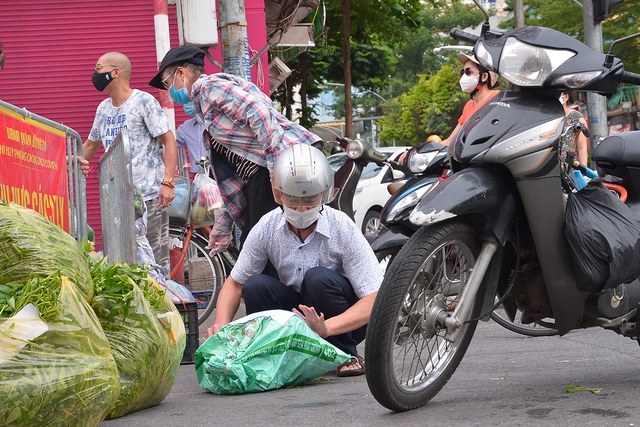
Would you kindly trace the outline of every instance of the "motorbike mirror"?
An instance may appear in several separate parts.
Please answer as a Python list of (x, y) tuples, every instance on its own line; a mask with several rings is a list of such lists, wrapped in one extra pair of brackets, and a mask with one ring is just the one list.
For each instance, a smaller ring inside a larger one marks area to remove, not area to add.
[(392, 174), (393, 180), (399, 180), (405, 178), (405, 174), (401, 171), (396, 169), (393, 169)]
[(613, 65), (614, 57), (613, 50), (615, 45), (619, 43), (627, 41), (640, 36), (640, 32), (632, 35), (621, 38), (616, 40), (611, 44), (610, 49), (605, 58), (605, 61), (604, 66), (608, 68), (609, 68)]

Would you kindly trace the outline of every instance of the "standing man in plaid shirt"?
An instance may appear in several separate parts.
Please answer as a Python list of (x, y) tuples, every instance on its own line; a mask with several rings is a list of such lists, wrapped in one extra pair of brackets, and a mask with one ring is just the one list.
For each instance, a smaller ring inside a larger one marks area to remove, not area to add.
[(224, 250), (230, 242), (233, 222), (241, 228), (243, 242), (251, 229), (264, 214), (278, 207), (272, 195), (270, 176), (277, 156), (288, 147), (298, 143), (315, 145), (322, 149), (323, 142), (320, 138), (299, 125), (290, 121), (277, 111), (270, 98), (251, 82), (230, 74), (220, 73), (209, 75), (204, 74), (204, 54), (199, 48), (192, 46), (180, 46), (170, 50), (162, 60), (159, 71), (149, 83), (153, 87), (168, 90), (175, 103), (186, 104), (192, 101), (195, 108), (196, 118), (204, 124), (211, 142), (213, 171), (225, 203), (224, 209), (216, 213), (216, 221), (208, 241), (213, 254)]

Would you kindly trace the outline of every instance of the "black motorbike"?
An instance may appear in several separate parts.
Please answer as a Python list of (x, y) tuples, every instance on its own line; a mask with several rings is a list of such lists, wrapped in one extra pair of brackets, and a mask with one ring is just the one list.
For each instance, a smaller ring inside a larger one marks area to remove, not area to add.
[[(449, 166), (446, 146), (436, 142), (428, 142), (409, 151), (406, 163), (409, 169), (415, 173), (399, 188), (391, 189), (393, 184), (388, 185), (392, 195), (383, 208), (380, 215), (382, 230), (378, 237), (371, 243), (372, 248), (385, 269), (397, 255), (402, 247), (420, 227), (409, 220), (410, 214), (423, 197), (437, 185), (449, 176), (451, 172)], [(490, 313), (490, 318), (500, 325), (509, 330), (516, 333), (529, 336), (552, 336), (558, 333), (555, 328), (543, 326), (549, 322), (529, 323), (522, 323), (522, 319), (527, 317), (518, 311), (512, 318), (507, 313), (501, 305)]]
[[(487, 16), (479, 37), (454, 28), (450, 34), (456, 40), (474, 44), (474, 54), (484, 68), (496, 72), (513, 87), (498, 94), (467, 121), (449, 146), (449, 162), (453, 175), (431, 189), (409, 214), (409, 221), (418, 228), (389, 266), (374, 305), (366, 336), (367, 381), (373, 396), (386, 407), (399, 412), (424, 405), (442, 389), (463, 358), (479, 320), (486, 320), (499, 302), (511, 318), (520, 310), (524, 323), (538, 323), (553, 319), (544, 325), (557, 330), (560, 335), (579, 328), (601, 327), (639, 341), (640, 273), (631, 272), (640, 262), (637, 258), (620, 267), (628, 269), (624, 280), (587, 292), (581, 278), (583, 259), (575, 258), (574, 236), (565, 236), (565, 210), (584, 190), (576, 193), (567, 171), (561, 165), (559, 149), (565, 129), (565, 114), (557, 98), (562, 90), (584, 90), (606, 95), (614, 95), (620, 83), (640, 84), (640, 75), (625, 71), (622, 62), (612, 54), (598, 53), (570, 36), (544, 27), (524, 27), (507, 31), (490, 29)], [(631, 216), (640, 216), (640, 132), (630, 132), (603, 139), (592, 156), (600, 171), (619, 176), (630, 193), (625, 206)]]

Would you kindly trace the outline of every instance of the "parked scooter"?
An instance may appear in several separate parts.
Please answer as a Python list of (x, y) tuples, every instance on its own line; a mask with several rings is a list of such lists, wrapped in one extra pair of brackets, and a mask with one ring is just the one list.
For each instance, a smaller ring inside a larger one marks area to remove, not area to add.
[(379, 260), (391, 262), (401, 248), (420, 227), (412, 223), (409, 219), (410, 214), (422, 197), (436, 186), (448, 174), (448, 164), (447, 147), (437, 142), (428, 142), (415, 149), (409, 151), (406, 162), (409, 169), (415, 173), (399, 188), (395, 190), (381, 211), (380, 218), (384, 228), (371, 245)]
[(334, 176), (334, 189), (336, 193), (334, 198), (328, 205), (345, 213), (353, 220), (354, 218), (353, 202), (357, 186), (364, 169), (370, 162), (374, 162), (379, 166), (383, 166), (387, 161), (386, 155), (374, 149), (371, 145), (364, 141), (358, 140), (352, 140), (348, 138), (337, 138), (336, 143), (343, 148), (347, 155), (347, 160), (336, 172)]
[[(474, 44), (474, 54), (484, 68), (495, 72), (514, 86), (497, 95), (470, 118), (452, 141), (448, 152), (453, 175), (429, 191), (410, 214), (409, 221), (420, 228), (403, 247), (389, 267), (372, 311), (366, 338), (367, 381), (373, 396), (386, 407), (399, 412), (425, 405), (446, 384), (464, 356), (479, 320), (486, 320), (498, 297), (511, 317), (519, 309), (531, 323), (553, 318), (553, 325), (561, 335), (578, 328), (600, 327), (639, 341), (638, 313), (640, 305), (639, 259), (632, 255), (625, 264), (606, 271), (618, 274), (624, 270), (624, 280), (587, 293), (582, 282), (575, 281), (583, 272), (577, 268), (584, 259), (573, 259), (576, 250), (565, 236), (565, 191), (573, 191), (560, 164), (559, 147), (565, 124), (565, 114), (557, 98), (562, 90), (577, 89), (611, 96), (620, 83), (640, 84), (640, 75), (624, 71), (622, 62), (611, 53), (606, 55), (592, 50), (574, 38), (545, 27), (523, 27), (508, 31), (490, 29), (487, 12), (480, 37), (455, 29), (450, 32), (453, 39)], [(632, 147), (640, 146), (640, 132), (629, 132), (604, 139), (592, 156), (601, 170), (624, 177), (629, 193), (626, 206), (617, 200), (631, 217), (640, 215), (640, 177), (640, 151)], [(568, 194), (570, 204), (580, 193)], [(609, 261), (620, 263), (614, 255)]]

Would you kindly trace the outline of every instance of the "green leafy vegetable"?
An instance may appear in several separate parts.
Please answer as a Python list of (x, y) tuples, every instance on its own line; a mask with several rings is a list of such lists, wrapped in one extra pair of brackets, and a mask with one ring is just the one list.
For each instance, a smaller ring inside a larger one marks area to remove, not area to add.
[(603, 389), (604, 388), (590, 387), (585, 387), (578, 385), (573, 385), (572, 382), (569, 382), (566, 387), (566, 390), (568, 393), (572, 393), (580, 391), (588, 391), (594, 394), (596, 394), (600, 393)]
[(185, 329), (180, 316), (163, 289), (158, 286), (147, 274), (147, 270), (135, 264), (131, 265), (123, 263), (111, 265), (104, 258), (99, 261), (90, 263), (95, 292), (91, 304), (101, 323), (111, 347), (118, 369), (121, 384), (120, 397), (106, 418), (116, 418), (131, 412), (161, 403), (170, 391), (176, 378), (186, 343)]
[(93, 290), (89, 268), (83, 251), (73, 237), (34, 211), (13, 203), (8, 204), (0, 203), (0, 283), (6, 283), (15, 282), (24, 283), (33, 277), (46, 277), (58, 272), (67, 277), (74, 283), (87, 299), (91, 298)]
[[(50, 320), (46, 321), (47, 330), (28, 342), (12, 336), (13, 327), (20, 321), (0, 315), (0, 327), (5, 326), (2, 337), (7, 348), (13, 346), (16, 350), (15, 356), (0, 362), (0, 426), (49, 426), (58, 427), (98, 425), (115, 403), (119, 392), (119, 379), (116, 365), (106, 338), (92, 310), (75, 286), (67, 278), (58, 276), (44, 279), (35, 278), (30, 281), (30, 285), (9, 287), (19, 295), (16, 301), (24, 299), (40, 307), (41, 292), (36, 287), (48, 282), (50, 293), (56, 295), (57, 304), (55, 308), (51, 307)], [(3, 287), (3, 292), (7, 292), (7, 287)]]

